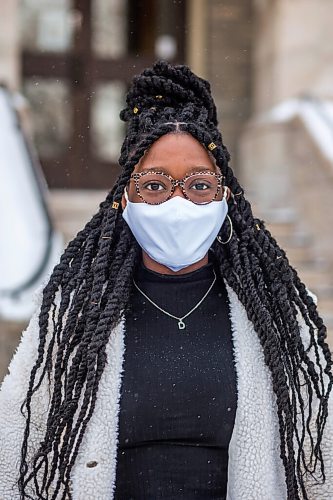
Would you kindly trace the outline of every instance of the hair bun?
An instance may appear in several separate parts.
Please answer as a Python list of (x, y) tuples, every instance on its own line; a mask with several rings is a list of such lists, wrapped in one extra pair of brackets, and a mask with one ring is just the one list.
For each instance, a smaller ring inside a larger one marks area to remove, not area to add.
[(120, 117), (123, 121), (130, 121), (135, 115), (151, 108), (157, 107), (179, 109), (184, 107), (206, 109), (207, 121), (216, 126), (217, 124), (217, 118), (216, 107), (212, 96), (209, 82), (199, 77), (192, 72), (188, 66), (184, 65), (173, 65), (163, 60), (159, 60), (150, 68), (145, 69), (141, 74), (134, 77), (126, 99), (127, 107), (121, 112)]

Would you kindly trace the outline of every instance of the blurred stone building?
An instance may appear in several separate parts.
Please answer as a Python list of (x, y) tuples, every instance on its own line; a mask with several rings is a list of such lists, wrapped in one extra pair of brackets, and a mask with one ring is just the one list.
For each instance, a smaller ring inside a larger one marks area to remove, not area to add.
[[(333, 199), (333, 32), (331, 26), (333, 3), (325, 0), (15, 0), (2, 0), (0, 10), (0, 81), (22, 92), (30, 106), (30, 122), (43, 170), (50, 188), (50, 204), (56, 224), (69, 240), (95, 210), (118, 174), (117, 159), (124, 130), (118, 117), (130, 79), (158, 57), (189, 64), (193, 70), (210, 81), (219, 111), (222, 134), (232, 156), (232, 165), (258, 215), (263, 217), (309, 288), (318, 294), (320, 308), (328, 326), (333, 328), (333, 259), (332, 255)], [(0, 378), (12, 349), (17, 341), (19, 328), (2, 324), (0, 341), (7, 350), (2, 361)]]

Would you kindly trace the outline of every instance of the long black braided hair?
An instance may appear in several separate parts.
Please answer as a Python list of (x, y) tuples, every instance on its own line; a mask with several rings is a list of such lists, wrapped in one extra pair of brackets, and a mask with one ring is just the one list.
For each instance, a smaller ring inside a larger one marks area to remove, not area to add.
[[(262, 220), (255, 218), (243, 190), (229, 165), (230, 157), (218, 129), (217, 113), (208, 82), (198, 77), (186, 65), (172, 65), (160, 60), (134, 79), (127, 96), (127, 104), (119, 116), (127, 123), (127, 134), (123, 143), (119, 160), (122, 170), (114, 186), (93, 217), (69, 244), (44, 289), (39, 317), (39, 338), (38, 357), (32, 370), (26, 399), (21, 409), (27, 419), (22, 446), (19, 485), (21, 498), (32, 498), (26, 491), (33, 483), (36, 491), (34, 498), (47, 499), (52, 485), (52, 498), (70, 499), (70, 474), (90, 418), (94, 410), (100, 379), (107, 361), (106, 349), (113, 327), (117, 325), (129, 306), (132, 289), (132, 276), (142, 251), (122, 217), (120, 200), (133, 169), (148, 148), (160, 137), (168, 133), (189, 133), (207, 148), (213, 142), (217, 147), (211, 152), (233, 194), (228, 202), (234, 232), (227, 246), (214, 241), (213, 248), (221, 274), (240, 299), (258, 335), (271, 376), (278, 412), (281, 457), (284, 467), (289, 500), (308, 499), (304, 476), (308, 474), (325, 479), (321, 442), (328, 413), (328, 399), (333, 383), (331, 354), (326, 341), (326, 328), (311, 296)], [(44, 438), (32, 460), (27, 459), (33, 394), (37, 391), (46, 375), (50, 378), (52, 373), (51, 399)], [(308, 327), (310, 343), (306, 348), (300, 334), (299, 315)], [(219, 231), (223, 241), (229, 236), (229, 229), (227, 221)], [(307, 439), (311, 444), (309, 456), (304, 452), (303, 445)], [(311, 411), (315, 395), (319, 403), (318, 412)], [(303, 386), (307, 388), (308, 402), (303, 399)], [(298, 425), (300, 414), (302, 426)]]

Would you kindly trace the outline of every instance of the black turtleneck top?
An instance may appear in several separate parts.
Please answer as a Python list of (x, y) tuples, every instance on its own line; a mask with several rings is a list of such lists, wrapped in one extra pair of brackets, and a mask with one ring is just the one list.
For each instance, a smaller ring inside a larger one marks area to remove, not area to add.
[[(169, 317), (155, 307), (136, 288), (132, 296), (131, 309), (126, 316), (124, 368), (121, 390), (119, 420), (119, 439), (116, 477), (115, 500), (201, 499), (225, 499), (227, 486), (228, 447), (233, 428), (237, 402), (236, 379), (227, 292), (223, 281), (216, 270), (217, 280), (211, 291), (200, 306), (184, 320), (187, 328), (179, 330), (177, 320)], [(135, 274), (134, 279), (142, 291), (159, 306), (175, 316), (182, 317), (196, 305), (208, 289), (214, 278), (214, 263), (210, 262), (196, 271), (180, 275), (163, 275), (150, 270), (141, 263)]]

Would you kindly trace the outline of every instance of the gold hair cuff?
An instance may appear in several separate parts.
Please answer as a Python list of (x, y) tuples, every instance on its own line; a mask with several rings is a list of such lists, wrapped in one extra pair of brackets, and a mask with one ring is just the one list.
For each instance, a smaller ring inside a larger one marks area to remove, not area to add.
[(139, 109), (136, 105), (133, 109), (133, 113), (136, 114), (139, 112)]
[(255, 226), (258, 231), (260, 230), (260, 227), (258, 223), (257, 222), (256, 226)]
[(119, 203), (115, 201), (114, 201), (112, 205), (112, 209), (118, 209), (119, 205)]
[(217, 148), (216, 144), (213, 142), (212, 142), (208, 145), (208, 149), (211, 151), (212, 151), (216, 148)]
[(158, 99), (163, 99), (163, 96), (161, 95), (156, 95), (155, 98)]

